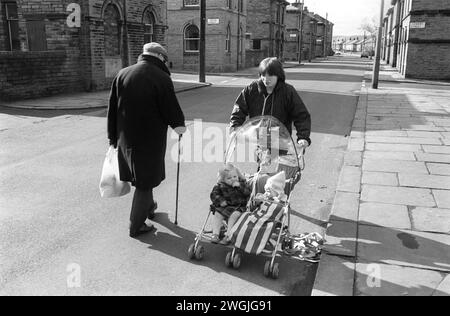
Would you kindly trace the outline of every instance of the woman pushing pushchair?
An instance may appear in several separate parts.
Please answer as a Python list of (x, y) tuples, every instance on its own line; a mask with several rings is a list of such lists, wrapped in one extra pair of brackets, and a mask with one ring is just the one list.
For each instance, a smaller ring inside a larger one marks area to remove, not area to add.
[(290, 134), (292, 134), (292, 123), (295, 126), (297, 135), (297, 144), (302, 147), (305, 148), (311, 145), (310, 132), (311, 134), (311, 117), (303, 101), (293, 86), (286, 82), (286, 76), (281, 62), (276, 58), (266, 58), (259, 64), (259, 72), (260, 78), (256, 80), (242, 90), (236, 101), (231, 115), (230, 124), (230, 130), (233, 134), (244, 123), (246, 119), (258, 116), (270, 115), (278, 119), (287, 129)]
[[(278, 278), (279, 266), (274, 261), (284, 236), (289, 235), (289, 222), (290, 198), (295, 184), (299, 181), (301, 170), (299, 155), (311, 143), (310, 136), (311, 121), (309, 112), (294, 88), (285, 82), (285, 75), (281, 63), (275, 58), (267, 58), (260, 63), (260, 78), (245, 88), (238, 97), (232, 113), (230, 122), (232, 134), (225, 156), (225, 165), (219, 172), (219, 180), (211, 192), (212, 206), (202, 229), (189, 249), (189, 258), (203, 259), (204, 249), (198, 242), (205, 240), (226, 245), (231, 243), (234, 249), (226, 255), (225, 264), (239, 269), (241, 256), (237, 249), (257, 255), (263, 253), (272, 257), (264, 266), (264, 275)], [(214, 215), (212, 231), (205, 231), (210, 214)], [(297, 142), (292, 139), (292, 123), (297, 128)], [(253, 154), (243, 156), (250, 159), (242, 159), (241, 150)], [(227, 199), (234, 196), (234, 202)], [(272, 243), (272, 249), (266, 246)]]

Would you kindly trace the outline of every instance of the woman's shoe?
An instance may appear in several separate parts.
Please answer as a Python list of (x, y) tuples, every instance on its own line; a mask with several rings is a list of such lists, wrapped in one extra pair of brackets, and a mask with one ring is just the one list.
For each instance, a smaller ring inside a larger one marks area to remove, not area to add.
[(211, 238), (211, 242), (215, 244), (218, 244), (220, 241), (219, 235), (215, 234), (213, 234)]

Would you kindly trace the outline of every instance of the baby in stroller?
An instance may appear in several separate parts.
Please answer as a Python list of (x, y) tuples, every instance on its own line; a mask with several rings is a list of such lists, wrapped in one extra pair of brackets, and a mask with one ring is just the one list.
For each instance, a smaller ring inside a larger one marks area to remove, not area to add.
[[(229, 163), (219, 169), (218, 176), (218, 181), (211, 192), (210, 197), (212, 202), (211, 209), (214, 215), (212, 223), (212, 237), (211, 242), (215, 243), (228, 244), (230, 243), (229, 232), (230, 230), (245, 210), (251, 193), (251, 188), (242, 174), (234, 165)], [(224, 238), (222, 240), (220, 234), (225, 219), (228, 227)]]

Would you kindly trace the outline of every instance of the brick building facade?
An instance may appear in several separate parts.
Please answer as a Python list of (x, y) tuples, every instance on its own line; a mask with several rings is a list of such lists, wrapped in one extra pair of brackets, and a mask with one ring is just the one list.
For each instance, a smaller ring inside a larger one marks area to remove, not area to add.
[[(206, 25), (205, 38), (206, 44), (205, 67), (207, 72), (219, 72), (234, 71), (245, 67), (245, 35), (247, 24), (247, 15), (246, 2), (249, 0), (208, 0), (206, 3)], [(200, 0), (168, 0), (168, 5), (167, 9), (169, 29), (168, 32), (168, 46), (169, 58), (174, 69), (191, 70), (198, 71), (199, 65), (200, 33)]]
[(135, 62), (142, 49), (143, 44), (151, 40), (166, 44), (165, 37), (167, 27), (166, 6), (165, 1), (160, 0), (0, 0), (0, 100), (10, 100), (36, 97), (75, 91), (89, 91), (109, 88), (112, 80), (118, 70)]
[[(299, 51), (302, 51), (301, 60), (310, 59), (317, 57), (324, 57), (330, 55), (332, 48), (333, 28), (334, 24), (319, 15), (312, 12), (309, 12), (307, 7), (302, 8), (302, 3), (297, 2), (287, 7), (286, 26), (287, 35), (286, 38), (285, 58), (289, 60), (299, 60)], [(309, 53), (311, 50), (311, 57)]]
[(261, 60), (267, 57), (277, 57), (283, 60), (284, 56), (286, 29), (285, 23), (286, 13), (286, 7), (290, 4), (284, 0), (248, 0), (247, 33), (247, 39), (249, 47), (246, 54), (246, 67), (252, 67), (257, 66)]
[(450, 80), (450, 0), (391, 0), (391, 6), (384, 21), (383, 57), (386, 62), (397, 68), (402, 75), (408, 78), (414, 78), (444, 80)]

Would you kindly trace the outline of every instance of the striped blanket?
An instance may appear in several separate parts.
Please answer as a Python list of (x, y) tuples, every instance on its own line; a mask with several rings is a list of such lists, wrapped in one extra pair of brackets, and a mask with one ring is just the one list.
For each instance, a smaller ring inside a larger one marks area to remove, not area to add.
[(236, 248), (238, 248), (248, 253), (259, 255), (264, 249), (274, 229), (275, 221), (280, 221), (283, 215), (283, 204), (271, 202), (272, 201), (266, 201), (261, 204), (259, 208), (253, 212), (244, 212), (241, 216), (236, 224), (232, 228), (230, 232), (232, 235), (232, 242)]

